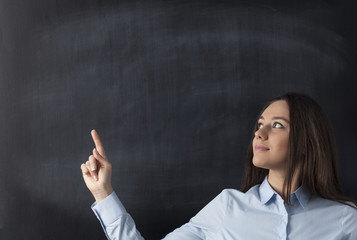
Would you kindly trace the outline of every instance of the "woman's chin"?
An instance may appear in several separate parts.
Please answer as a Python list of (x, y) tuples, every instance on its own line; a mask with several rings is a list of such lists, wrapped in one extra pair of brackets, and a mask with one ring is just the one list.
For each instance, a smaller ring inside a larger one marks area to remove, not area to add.
[(266, 170), (266, 166), (264, 165), (266, 165), (264, 161), (257, 159), (253, 158), (253, 161), (252, 162), (255, 167), (261, 168), (265, 168)]

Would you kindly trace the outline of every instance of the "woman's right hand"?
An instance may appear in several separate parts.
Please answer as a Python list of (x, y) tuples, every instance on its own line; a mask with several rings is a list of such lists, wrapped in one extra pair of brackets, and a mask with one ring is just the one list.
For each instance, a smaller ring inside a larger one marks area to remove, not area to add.
[(82, 164), (81, 167), (83, 178), (87, 187), (90, 191), (94, 197), (97, 203), (104, 199), (113, 192), (111, 184), (112, 167), (106, 155), (101, 141), (98, 134), (95, 130), (91, 130), (91, 134), (96, 147), (93, 150), (93, 154), (89, 156), (88, 161)]

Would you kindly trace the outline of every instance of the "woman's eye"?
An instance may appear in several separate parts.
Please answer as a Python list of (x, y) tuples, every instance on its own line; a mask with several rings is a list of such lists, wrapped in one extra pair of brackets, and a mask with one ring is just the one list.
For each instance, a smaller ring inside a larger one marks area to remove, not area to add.
[(272, 125), (274, 126), (279, 125), (281, 126), (277, 128), (283, 128), (283, 125), (277, 122)]
[[(284, 126), (280, 123), (276, 122), (273, 124), (273, 128), (284, 128)], [(262, 123), (258, 123), (257, 125), (257, 129), (258, 129), (262, 128), (263, 124)]]

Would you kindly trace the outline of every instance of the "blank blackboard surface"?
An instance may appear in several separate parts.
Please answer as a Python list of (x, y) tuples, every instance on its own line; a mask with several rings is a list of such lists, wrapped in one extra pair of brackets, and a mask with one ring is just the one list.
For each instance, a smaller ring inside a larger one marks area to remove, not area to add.
[(94, 128), (99, 132), (113, 167), (113, 187), (136, 223), (138, 229), (146, 239), (158, 239), (185, 223), (205, 205), (225, 188), (239, 188), (243, 172), (245, 156), (254, 122), (261, 107), (268, 99), (287, 91), (295, 91), (309, 94), (320, 103), (332, 121), (337, 139), (341, 164), (341, 177), (345, 194), (357, 199), (356, 176), (357, 163), (355, 155), (357, 111), (355, 105), (357, 70), (357, 22), (356, 7), (352, 1), (298, 1), (293, 3), (284, 1), (107, 1), (1, 0), (0, 5), (0, 147), (1, 154), (0, 169), (0, 239), (106, 239), (101, 227), (90, 208), (93, 200), (82, 179), (80, 165), (87, 160), (94, 146), (89, 131)]

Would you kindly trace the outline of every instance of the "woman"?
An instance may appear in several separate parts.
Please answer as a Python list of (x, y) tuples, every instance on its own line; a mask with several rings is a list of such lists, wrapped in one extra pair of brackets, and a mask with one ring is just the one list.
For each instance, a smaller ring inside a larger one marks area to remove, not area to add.
[[(248, 150), (244, 183), (241, 191), (230, 189), (224, 190), (187, 223), (166, 236), (164, 240), (235, 239), (253, 240), (272, 239), (287, 239), (306, 240), (310, 239), (349, 240), (357, 240), (357, 202), (342, 195), (337, 173), (337, 149), (330, 122), (319, 105), (312, 99), (306, 95), (295, 93), (287, 93), (269, 101), (263, 109), (256, 124)], [(144, 239), (136, 229), (134, 221), (125, 209), (111, 187), (111, 165), (106, 156), (101, 142), (97, 133), (93, 129), (92, 134), (96, 147), (86, 163), (81, 165), (84, 181), (97, 201), (91, 206), (100, 221), (108, 239)]]

